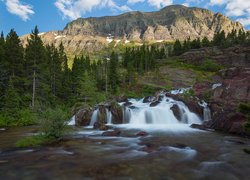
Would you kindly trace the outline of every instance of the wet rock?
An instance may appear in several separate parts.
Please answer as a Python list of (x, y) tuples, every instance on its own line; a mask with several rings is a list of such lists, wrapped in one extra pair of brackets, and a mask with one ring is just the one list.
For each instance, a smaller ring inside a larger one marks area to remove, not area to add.
[(200, 118), (203, 117), (203, 107), (201, 107), (198, 103), (198, 99), (194, 98), (190, 98), (188, 99), (184, 99), (182, 100), (189, 109), (190, 111), (198, 115)]
[(113, 102), (110, 107), (110, 110), (112, 114), (112, 123), (115, 124), (122, 124), (123, 122), (122, 123), (123, 119), (123, 113), (122, 108), (124, 108), (115, 102)]
[(149, 103), (155, 100), (155, 97), (151, 96), (148, 96), (143, 99), (143, 103)]
[(106, 130), (108, 130), (110, 128), (104, 124), (99, 122), (95, 122), (93, 126), (93, 129)]
[(131, 102), (127, 102), (122, 105), (126, 107), (128, 106), (131, 106), (133, 104)]
[(196, 124), (192, 124), (190, 127), (195, 129), (206, 130), (206, 127), (204, 125)]
[(150, 106), (150, 107), (154, 107), (158, 105), (159, 103), (160, 105), (160, 101), (155, 101), (151, 103)]
[(102, 133), (102, 136), (120, 136), (121, 132), (122, 131), (115, 130), (111, 130), (113, 131), (106, 131)]
[(135, 135), (138, 136), (147, 136), (149, 134), (147, 132), (143, 131), (139, 132)]
[(245, 116), (242, 114), (235, 112), (237, 111), (229, 108), (227, 109), (222, 108), (213, 113), (213, 117), (211, 121), (205, 122), (204, 123), (205, 127), (225, 132), (242, 135), (245, 135), (246, 133), (244, 129), (244, 124), (247, 120), (246, 116)]
[(173, 113), (177, 120), (181, 121), (181, 111), (179, 107), (177, 107), (179, 106), (175, 104), (170, 108), (173, 112)]
[(183, 149), (189, 147), (187, 145), (179, 143), (177, 143), (172, 146), (180, 149)]
[(76, 126), (86, 126), (90, 124), (88, 123), (90, 123), (93, 111), (93, 109), (91, 108), (83, 108), (85, 109), (81, 109), (75, 114), (75, 118)]
[(116, 98), (116, 101), (120, 103), (121, 102), (128, 102), (128, 98), (125, 96), (120, 96)]

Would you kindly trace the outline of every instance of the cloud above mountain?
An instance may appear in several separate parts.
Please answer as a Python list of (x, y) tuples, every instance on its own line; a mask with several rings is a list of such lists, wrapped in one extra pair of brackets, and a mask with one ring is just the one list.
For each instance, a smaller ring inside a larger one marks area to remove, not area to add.
[(250, 0), (210, 0), (210, 6), (225, 6), (225, 14), (228, 16), (232, 17), (236, 17), (236, 20), (240, 22), (245, 26), (250, 25)]
[(31, 15), (35, 14), (34, 10), (33, 12), (33, 8), (30, 4), (26, 4), (19, 0), (2, 0), (5, 4), (8, 11), (9, 12), (12, 14), (19, 16), (23, 21), (25, 21), (29, 20)]
[(111, 0), (56, 0), (55, 5), (62, 14), (64, 18), (68, 18), (72, 20), (78, 18), (82, 16), (87, 12), (90, 12), (95, 9), (108, 8), (109, 8), (113, 11), (123, 11), (121, 12), (127, 11), (131, 11), (131, 9), (126, 5), (119, 6), (115, 1)]

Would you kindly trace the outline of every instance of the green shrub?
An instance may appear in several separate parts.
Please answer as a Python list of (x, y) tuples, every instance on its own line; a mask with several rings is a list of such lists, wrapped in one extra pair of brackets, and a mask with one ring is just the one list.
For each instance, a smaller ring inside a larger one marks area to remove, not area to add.
[(217, 63), (211, 60), (205, 60), (199, 68), (200, 70), (205, 71), (212, 72), (216, 72), (222, 69), (223, 67)]
[(50, 138), (59, 138), (63, 136), (66, 133), (67, 129), (67, 121), (65, 121), (69, 119), (68, 113), (64, 110), (61, 108), (58, 108), (54, 109), (49, 109), (44, 111), (41, 115), (41, 129), (45, 136), (49, 137)]
[(247, 117), (247, 121), (244, 126), (244, 128), (246, 132), (250, 132), (250, 103), (240, 103), (238, 107), (238, 111), (242, 113)]
[(37, 117), (35, 113), (28, 109), (22, 109), (24, 110), (20, 110), (18, 114), (19, 114), (18, 117), (19, 115), (18, 124), (20, 126), (26, 126), (35, 124), (36, 122)]
[(239, 108), (238, 106), (238, 111), (246, 115), (250, 115), (250, 103), (240, 103)]
[(186, 91), (182, 94), (184, 98), (188, 98), (196, 96), (195, 95), (195, 91), (192, 89), (190, 89)]

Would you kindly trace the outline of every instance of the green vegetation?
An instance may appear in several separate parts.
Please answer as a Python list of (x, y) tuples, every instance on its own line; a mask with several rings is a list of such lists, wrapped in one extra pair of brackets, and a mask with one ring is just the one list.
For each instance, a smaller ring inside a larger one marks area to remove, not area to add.
[(238, 108), (238, 111), (244, 114), (247, 118), (247, 122), (245, 124), (245, 128), (246, 132), (249, 132), (250, 134), (250, 103), (241, 103)]
[(56, 141), (60, 138), (64, 136), (70, 130), (65, 120), (69, 119), (69, 116), (66, 110), (63, 109), (66, 109), (61, 107), (59, 108), (51, 109), (47, 109), (41, 112), (39, 117), (40, 121), (41, 128), (40, 129), (40, 133), (37, 135), (32, 136), (28, 137), (22, 139), (17, 142), (17, 147), (35, 147), (48, 144)]
[(36, 135), (28, 137), (27, 137), (20, 140), (16, 143), (16, 146), (21, 148), (30, 147), (37, 147), (47, 144), (54, 142), (54, 139), (51, 139), (45, 136), (41, 135)]
[(172, 55), (178, 56), (192, 49), (198, 49), (202, 47), (206, 47), (217, 46), (221, 48), (225, 48), (234, 46), (235, 45), (242, 45), (246, 46), (250, 45), (250, 33), (243, 30), (239, 30), (238, 32), (235, 30), (231, 30), (233, 31), (226, 36), (225, 32), (223, 31), (219, 32), (215, 34), (212, 41), (208, 41), (210, 40), (206, 37), (204, 37), (201, 41), (200, 38), (194, 39), (192, 42), (189, 38), (182, 43), (177, 39), (174, 44), (173, 47), (173, 51)]

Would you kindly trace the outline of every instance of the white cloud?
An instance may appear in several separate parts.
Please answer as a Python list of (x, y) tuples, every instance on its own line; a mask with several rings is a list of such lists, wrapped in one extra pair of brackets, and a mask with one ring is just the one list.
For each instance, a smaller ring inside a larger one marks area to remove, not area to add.
[(130, 11), (131, 9), (127, 6), (126, 5), (120, 6), (116, 4), (113, 0), (56, 0), (55, 5), (63, 15), (64, 18), (68, 18), (72, 20), (80, 17), (85, 14), (85, 13), (90, 12), (95, 8), (107, 8), (107, 7), (114, 11)]
[(34, 10), (33, 12), (33, 7), (31, 5), (22, 3), (22, 2), (19, 1), (21, 0), (6, 0), (4, 1), (8, 11), (13, 14), (17, 15), (18, 16), (24, 21), (25, 21), (29, 20), (31, 15), (35, 14)]
[(181, 5), (188, 7), (191, 5), (187, 2), (185, 3), (184, 3)]
[(210, 0), (210, 5), (213, 6), (217, 5), (220, 6), (225, 6), (225, 14), (228, 16), (232, 17), (236, 17), (238, 19), (236, 20), (240, 22), (244, 25), (250, 25), (250, 0)]
[(160, 8), (164, 7), (165, 6), (172, 5), (173, 4), (173, 0), (148, 0), (148, 2), (150, 5), (155, 7), (159, 9)]
[(240, 22), (245, 26), (250, 26), (250, 17), (245, 17), (247, 18), (239, 18), (236, 20)]
[(146, 0), (128, 0), (127, 3), (129, 4), (133, 4), (141, 2), (144, 2)]

